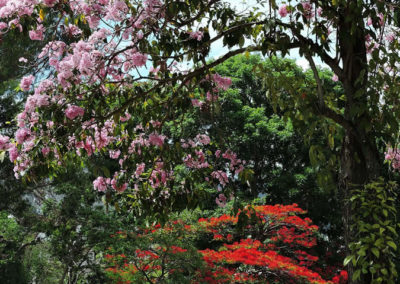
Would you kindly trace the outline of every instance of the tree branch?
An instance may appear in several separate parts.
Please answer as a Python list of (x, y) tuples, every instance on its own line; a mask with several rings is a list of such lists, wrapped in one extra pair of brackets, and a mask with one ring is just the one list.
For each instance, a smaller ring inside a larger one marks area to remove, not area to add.
[(313, 59), (310, 53), (306, 53), (305, 56), (309, 63), (312, 71), (317, 84), (318, 102), (318, 110), (321, 114), (337, 123), (347, 130), (353, 133), (357, 137), (358, 132), (354, 125), (348, 120), (343, 116), (339, 114), (330, 108), (326, 106), (324, 99), (324, 94), (322, 82), (318, 72), (317, 68)]
[(320, 78), (314, 61), (311, 54), (307, 52), (305, 56), (309, 63), (315, 79), (317, 84), (318, 102), (319, 108), (321, 108), (325, 107), (325, 103), (323, 95), (323, 90), (322, 83)]
[(310, 39), (305, 37), (299, 32), (297, 31), (293, 25), (285, 23), (278, 21), (277, 24), (283, 27), (290, 29), (295, 37), (297, 38), (302, 47), (308, 47), (308, 50), (318, 55), (323, 61), (325, 63), (336, 73), (338, 77), (342, 79), (343, 77), (343, 69), (339, 66), (338, 62), (327, 53), (324, 51), (323, 47), (314, 42)]

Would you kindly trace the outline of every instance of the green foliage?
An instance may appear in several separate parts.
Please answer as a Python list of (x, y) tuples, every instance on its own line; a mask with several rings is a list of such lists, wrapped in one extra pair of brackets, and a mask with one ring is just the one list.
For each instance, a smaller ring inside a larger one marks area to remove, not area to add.
[[(8, 216), (7, 212), (0, 212), (0, 234), (1, 238), (0, 249), (0, 253), (2, 257), (0, 260), (0, 263), (5, 263), (10, 260), (14, 258), (16, 252), (15, 248), (23, 241), (23, 233), (21, 228), (12, 216)], [(12, 247), (15, 249), (10, 249)]]
[[(340, 146), (343, 133), (341, 126), (328, 118), (316, 107), (319, 99), (315, 91), (316, 85), (316, 81), (311, 70), (303, 71), (293, 60), (270, 57), (265, 63), (254, 66), (254, 70), (257, 76), (263, 80), (264, 87), (271, 104), (275, 112), (281, 113), (285, 121), (290, 121), (297, 134), (303, 137), (309, 151), (310, 162), (317, 174), (317, 182), (319, 186), (325, 189), (332, 190), (336, 189), (336, 178), (334, 174), (339, 165)], [(337, 113), (341, 113), (344, 104), (342, 98), (343, 90), (340, 84), (332, 81), (332, 72), (325, 69), (318, 69), (319, 76), (324, 88), (324, 102)]]
[(364, 283), (397, 283), (398, 275), (394, 261), (394, 259), (398, 253), (398, 229), (400, 224), (397, 221), (397, 210), (395, 205), (398, 194), (398, 188), (394, 182), (386, 182), (381, 178), (376, 181), (368, 184), (362, 189), (354, 190), (350, 200), (352, 205), (353, 219), (352, 231), (354, 235), (354, 240), (349, 246), (351, 254), (346, 257), (343, 264), (348, 265), (351, 261), (355, 270), (353, 276), (353, 280), (363, 279)]
[(23, 243), (24, 239), (23, 231), (12, 216), (8, 216), (7, 212), (0, 212), (0, 282), (9, 284), (14, 283), (23, 283), (27, 280), (25, 278), (26, 276), (20, 257), (21, 252), (20, 249)]
[(99, 283), (104, 281), (104, 273), (101, 271), (98, 259), (100, 255), (110, 243), (109, 235), (123, 227), (130, 228), (129, 222), (129, 218), (123, 218), (114, 210), (106, 211), (106, 207), (97, 192), (93, 191), (91, 180), (91, 175), (81, 169), (72, 166), (67, 169), (65, 175), (58, 176), (57, 183), (52, 183), (52, 194), (45, 201), (42, 207), (42, 219), (40, 223), (37, 223), (34, 229), (46, 235), (46, 245), (48, 248), (47, 258), (53, 259), (52, 262), (57, 264), (61, 273), (60, 279), (62, 278), (73, 283), (77, 281)]
[(50, 243), (44, 241), (37, 244), (26, 248), (23, 257), (23, 266), (26, 272), (27, 276), (27, 282), (24, 283), (30, 283), (34, 282), (39, 283), (55, 283), (59, 282), (62, 278), (62, 274), (63, 270), (62, 263), (57, 260), (51, 252)]

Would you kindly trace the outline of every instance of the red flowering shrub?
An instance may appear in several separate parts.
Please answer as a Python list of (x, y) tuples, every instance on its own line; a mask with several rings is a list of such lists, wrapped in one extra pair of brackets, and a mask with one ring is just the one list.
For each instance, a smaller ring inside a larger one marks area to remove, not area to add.
[(187, 225), (180, 221), (176, 221), (162, 227), (158, 226), (142, 230), (138, 233), (117, 234), (118, 241), (125, 240), (128, 248), (123, 245), (111, 258), (109, 253), (105, 258), (108, 265), (107, 272), (116, 283), (133, 283), (142, 282), (156, 283), (164, 281), (175, 283), (347, 283), (347, 274), (344, 270), (330, 281), (325, 280), (314, 269), (318, 261), (318, 257), (311, 254), (309, 250), (316, 245), (316, 234), (318, 229), (309, 218), (302, 218), (296, 215), (306, 213), (295, 204), (286, 206), (281, 205), (249, 206), (234, 216), (224, 214), (218, 217), (208, 218), (200, 218), (197, 224)]

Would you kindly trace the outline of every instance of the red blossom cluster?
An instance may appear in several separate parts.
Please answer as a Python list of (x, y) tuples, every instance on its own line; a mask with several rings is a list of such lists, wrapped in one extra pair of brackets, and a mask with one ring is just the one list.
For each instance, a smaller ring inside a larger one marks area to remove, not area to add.
[[(112, 266), (106, 270), (113, 275), (114, 279), (118, 279), (117, 283), (133, 283), (134, 276), (140, 273), (148, 275), (160, 275), (160, 271), (165, 271), (166, 277), (175, 273), (189, 273), (178, 265), (166, 268), (166, 264), (178, 263), (176, 257), (190, 256), (190, 250), (179, 245), (164, 246), (156, 242), (155, 234), (171, 235), (178, 230), (183, 230), (188, 235), (208, 235), (211, 241), (206, 249), (196, 248), (204, 263), (204, 268), (197, 268), (192, 271), (192, 283), (300, 283), (333, 283), (342, 284), (347, 282), (347, 273), (343, 270), (330, 281), (324, 280), (316, 266), (319, 258), (306, 251), (316, 245), (315, 233), (318, 229), (309, 218), (302, 218), (296, 215), (306, 213), (295, 204), (284, 206), (280, 205), (248, 206), (234, 216), (224, 214), (218, 217), (206, 218), (199, 218), (198, 224), (187, 225), (180, 221), (174, 221), (164, 226), (156, 225), (151, 229), (143, 230), (143, 234), (136, 234), (136, 238), (147, 237), (154, 241), (148, 249), (137, 249), (126, 258), (117, 253), (114, 257), (107, 253), (105, 258), (108, 264)], [(237, 230), (240, 222), (242, 213), (248, 217), (248, 221), (242, 230)], [(177, 239), (184, 240), (187, 236), (183, 235)], [(118, 234), (126, 239), (127, 234)], [(151, 278), (151, 281), (157, 282), (157, 278)]]

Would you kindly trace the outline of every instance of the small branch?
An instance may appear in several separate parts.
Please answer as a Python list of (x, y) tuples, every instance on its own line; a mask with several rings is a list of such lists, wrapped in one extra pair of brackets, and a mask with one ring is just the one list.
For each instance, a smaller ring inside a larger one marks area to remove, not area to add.
[(32, 241), (24, 244), (19, 247), (17, 251), (17, 255), (21, 254), (26, 247), (29, 246), (37, 244), (40, 240), (40, 238), (38, 238), (38, 234), (34, 237), (36, 238)]
[(336, 59), (332, 58), (329, 54), (324, 51), (323, 47), (314, 42), (310, 39), (305, 37), (299, 32), (297, 31), (293, 25), (285, 23), (279, 21), (277, 24), (283, 27), (290, 29), (295, 37), (296, 37), (303, 47), (306, 46), (310, 52), (312, 52), (318, 55), (323, 61), (325, 63), (336, 73), (338, 77), (342, 79), (343, 77), (343, 70), (339, 65)]
[(337, 123), (343, 127), (350, 132), (354, 133), (355, 137), (358, 137), (357, 132), (358, 132), (354, 125), (343, 116), (339, 114), (330, 108), (326, 107), (324, 99), (324, 94), (322, 82), (320, 77), (316, 66), (311, 54), (307, 53), (305, 56), (309, 63), (312, 71), (317, 84), (318, 102), (318, 110), (321, 114)]
[(325, 106), (325, 105), (322, 82), (320, 78), (314, 61), (311, 54), (309, 53), (308, 52), (305, 56), (308, 61), (313, 72), (313, 74), (317, 84), (318, 102), (318, 104), (319, 108), (324, 108)]

